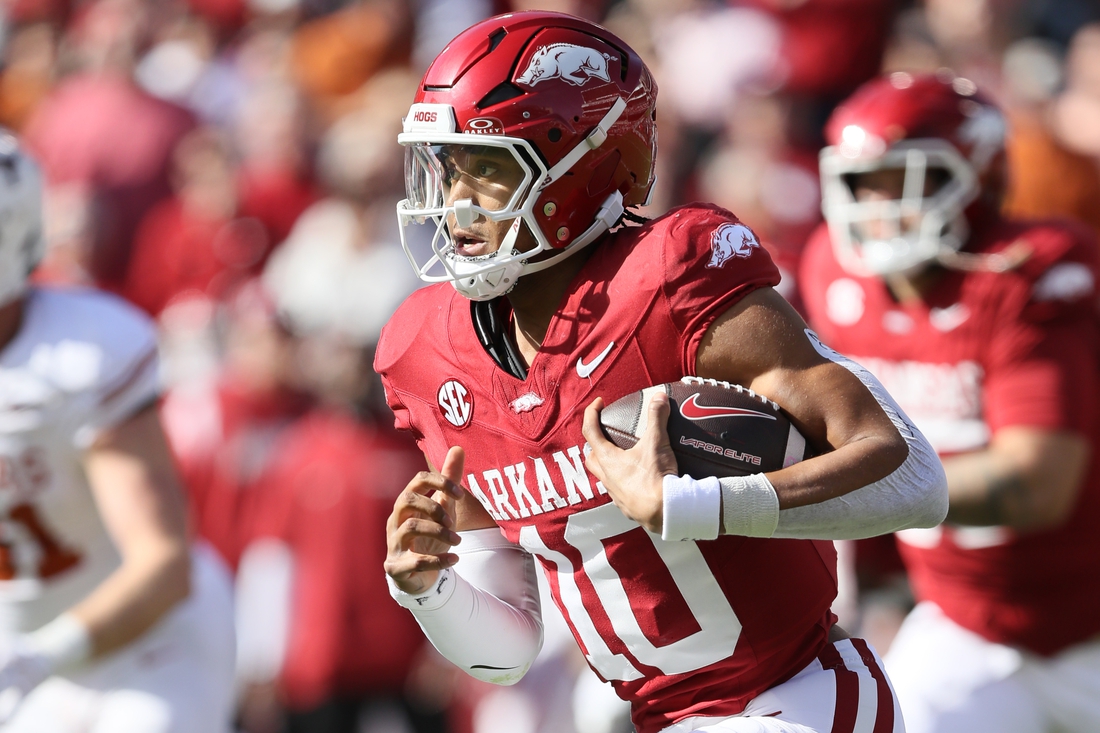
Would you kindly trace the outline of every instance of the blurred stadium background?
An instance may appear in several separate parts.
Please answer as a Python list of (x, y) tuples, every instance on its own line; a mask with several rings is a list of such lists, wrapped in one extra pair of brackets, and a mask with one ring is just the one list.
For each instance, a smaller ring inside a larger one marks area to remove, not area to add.
[[(975, 81), (1004, 106), (1012, 123), (1009, 154), (1014, 176), (1006, 205), (1013, 214), (1075, 216), (1100, 231), (1100, 5), (1093, 0), (360, 0), (5, 0), (0, 11), (0, 123), (20, 133), (47, 173), (46, 221), (50, 252), (35, 277), (44, 282), (92, 285), (120, 294), (159, 319), (165, 371), (164, 420), (191, 493), (194, 532), (210, 541), (238, 573), (239, 729), (248, 733), (355, 731), (374, 733), (619, 733), (630, 729), (623, 709), (588, 671), (557, 620), (537, 668), (516, 688), (490, 689), (458, 674), (426, 648), (412, 619), (387, 597), (382, 571), (383, 525), (393, 498), (423, 461), (408, 439), (394, 434), (369, 364), (380, 327), (417, 283), (400, 249), (393, 206), (403, 193), (399, 124), (426, 63), (460, 30), (493, 13), (534, 8), (566, 11), (601, 22), (640, 50), (659, 83), (660, 169), (652, 212), (697, 199), (721, 203), (754, 228), (785, 272), (783, 294), (797, 301), (793, 279), (802, 243), (821, 217), (816, 164), (822, 125), (833, 106), (863, 81), (883, 71), (950, 69)], [(889, 538), (842, 548), (848, 573), (837, 607), (843, 621), (884, 646), (910, 599)]]

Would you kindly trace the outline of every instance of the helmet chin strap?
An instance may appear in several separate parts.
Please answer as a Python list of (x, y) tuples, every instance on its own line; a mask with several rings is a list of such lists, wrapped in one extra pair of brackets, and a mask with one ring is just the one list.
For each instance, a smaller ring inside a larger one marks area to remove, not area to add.
[(626, 99), (619, 97), (594, 129), (587, 136), (552, 167), (548, 171), (539, 188), (544, 188), (564, 175), (587, 153), (600, 147), (607, 140), (608, 132), (627, 107)]
[(497, 252), (497, 256), (506, 256), (511, 255), (515, 248), (515, 243), (518, 237), (519, 232), (522, 225), (522, 217), (518, 217), (512, 220), (512, 223)]

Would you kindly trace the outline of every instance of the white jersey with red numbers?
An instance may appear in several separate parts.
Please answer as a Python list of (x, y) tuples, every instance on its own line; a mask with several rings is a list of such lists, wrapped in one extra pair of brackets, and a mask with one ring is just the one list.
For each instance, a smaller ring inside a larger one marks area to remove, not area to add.
[[(24, 318), (17, 335), (0, 351), (0, 639), (40, 627), (85, 598), (121, 564), (121, 558), (101, 520), (81, 461), (101, 431), (116, 427), (156, 400), (158, 393), (157, 335), (149, 318), (114, 296), (93, 291), (33, 288), (26, 294)], [(223, 563), (210, 548), (199, 546), (192, 549), (190, 594), (142, 635), (120, 650), (48, 679), (27, 694), (2, 730), (17, 733), (46, 730), (62, 733), (95, 730), (168, 730), (184, 733), (220, 733), (228, 730), (231, 717), (234, 637), (229, 574)]]
[(535, 555), (546, 570), (552, 594), (593, 669), (633, 705), (633, 720), (640, 733), (652, 733), (684, 720), (715, 718), (741, 713), (758, 694), (795, 676), (822, 655), (834, 619), (829, 609), (836, 590), (836, 556), (831, 542), (755, 539), (733, 536), (698, 542), (666, 542), (624, 517), (583, 463), (582, 411), (598, 395), (608, 403), (633, 391), (693, 374), (699, 341), (712, 321), (753, 289), (777, 284), (777, 271), (750, 231), (722, 209), (696, 205), (677, 209), (647, 225), (619, 230), (600, 241), (565, 295), (524, 381), (510, 375), (496, 364), (475, 336), (470, 303), (446, 284), (422, 289), (409, 298), (383, 331), (375, 362), (400, 428), (411, 430), (433, 465), (441, 466), (448, 446), (462, 445), (467, 453), (465, 484), (510, 539)]
[[(880, 279), (852, 277), (836, 264), (825, 228), (818, 231), (804, 253), (801, 284), (806, 307), (815, 328), (828, 343), (873, 372), (942, 456), (983, 449), (998, 430), (1012, 426), (1074, 431), (1096, 440), (1098, 417), (1097, 354), (1100, 338), (1096, 313), (1097, 247), (1087, 234), (1063, 224), (995, 221), (973, 239), (971, 252), (994, 253), (1014, 245), (1031, 253), (1026, 261), (1012, 272), (946, 272), (922, 303), (898, 305)], [(935, 603), (956, 624), (994, 642), (1020, 646), (1046, 656), (1100, 633), (1100, 465), (1095, 454), (1070, 520), (1051, 530), (1018, 534), (1005, 527), (944, 527), (899, 532), (900, 546), (918, 599)]]
[(29, 631), (47, 622), (89, 594), (121, 561), (101, 521), (81, 465), (82, 454), (101, 430), (117, 424), (156, 399), (158, 386), (156, 333), (147, 317), (117, 299), (100, 293), (36, 288), (27, 293), (24, 320), (17, 335), (0, 353), (0, 608), (0, 631)]

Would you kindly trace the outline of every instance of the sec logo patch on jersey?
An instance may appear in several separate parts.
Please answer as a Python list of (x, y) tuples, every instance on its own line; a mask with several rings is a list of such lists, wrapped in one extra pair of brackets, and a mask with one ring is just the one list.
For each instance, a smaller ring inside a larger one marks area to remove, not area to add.
[(451, 379), (443, 383), (437, 392), (437, 399), (440, 412), (446, 421), (455, 427), (461, 428), (467, 426), (471, 420), (474, 406), (473, 397), (470, 391), (459, 380)]

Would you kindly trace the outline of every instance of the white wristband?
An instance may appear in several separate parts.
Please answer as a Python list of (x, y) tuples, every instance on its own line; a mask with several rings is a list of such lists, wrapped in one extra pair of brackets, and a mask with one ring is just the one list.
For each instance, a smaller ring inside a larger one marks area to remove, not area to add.
[(718, 479), (712, 476), (697, 481), (688, 475), (682, 476), (666, 475), (663, 480), (663, 503), (662, 540), (671, 541), (717, 539), (720, 527), (719, 522), (721, 512), (721, 487)]
[(450, 567), (439, 571), (436, 582), (426, 590), (418, 594), (410, 594), (402, 591), (387, 573), (387, 579), (392, 597), (402, 606), (410, 609), (428, 611), (442, 607), (453, 595), (456, 585), (454, 581), (454, 573)]
[(26, 636), (29, 646), (48, 660), (53, 671), (61, 671), (75, 666), (85, 661), (91, 656), (92, 644), (90, 632), (83, 622), (70, 613), (66, 612)]
[(727, 535), (737, 535), (766, 538), (774, 535), (779, 519), (779, 500), (774, 488), (764, 474), (752, 474), (746, 476), (726, 477), (719, 480), (721, 487), (723, 533)]

